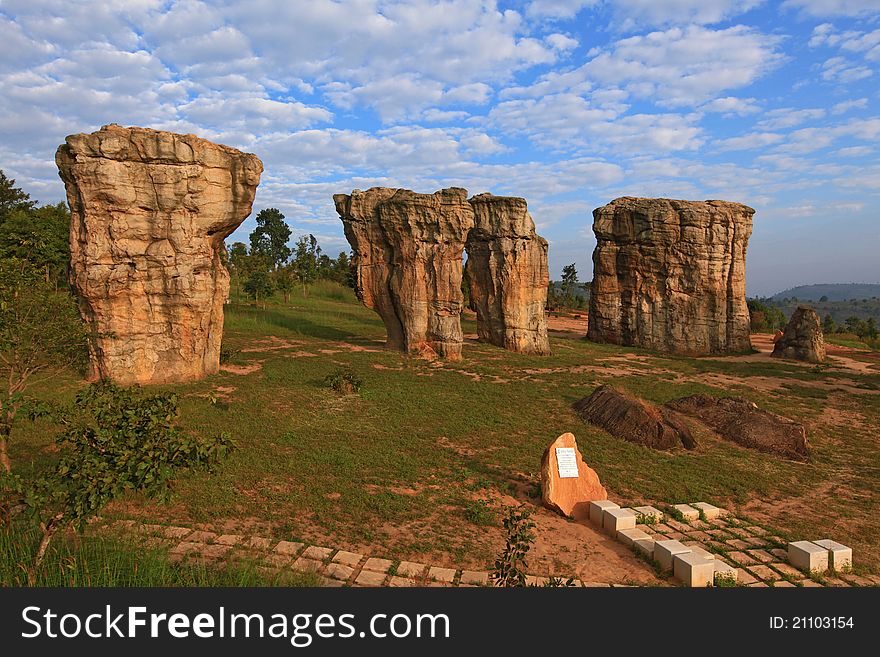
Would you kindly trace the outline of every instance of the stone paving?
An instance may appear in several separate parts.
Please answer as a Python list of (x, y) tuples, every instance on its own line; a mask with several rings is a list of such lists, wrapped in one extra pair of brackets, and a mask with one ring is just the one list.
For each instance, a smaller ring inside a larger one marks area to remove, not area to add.
[[(444, 567), (432, 564), (379, 558), (344, 550), (258, 536), (223, 534), (177, 526), (137, 523), (131, 520), (120, 520), (109, 526), (113, 529), (138, 532), (146, 536), (148, 544), (168, 548), (171, 561), (187, 560), (214, 563), (244, 561), (260, 564), (273, 574), (287, 571), (315, 572), (324, 586), (387, 587), (470, 587), (491, 585), (488, 572)], [(861, 576), (849, 573), (834, 573), (825, 577), (810, 579), (787, 562), (785, 541), (764, 528), (729, 516), (704, 521), (697, 519), (686, 522), (665, 517), (664, 522), (653, 524), (636, 524), (637, 528), (656, 540), (674, 539), (695, 550), (706, 550), (714, 554), (717, 561), (737, 570), (737, 586), (761, 587), (880, 586), (880, 575)], [(588, 587), (623, 587), (628, 585), (574, 579), (574, 585)], [(528, 575), (527, 584), (543, 586), (549, 579), (543, 575)], [(631, 547), (639, 555), (637, 540)]]

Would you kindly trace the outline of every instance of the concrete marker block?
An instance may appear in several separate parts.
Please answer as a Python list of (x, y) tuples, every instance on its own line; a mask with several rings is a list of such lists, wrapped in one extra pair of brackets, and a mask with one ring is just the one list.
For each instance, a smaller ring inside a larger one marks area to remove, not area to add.
[(673, 570), (673, 559), (675, 555), (690, 553), (692, 552), (691, 548), (685, 546), (677, 540), (662, 540), (654, 542), (654, 547), (653, 558), (657, 561), (663, 571), (668, 571)]
[(620, 542), (629, 547), (633, 547), (635, 540), (651, 540), (651, 536), (637, 527), (635, 528), (618, 530), (617, 538)]
[(617, 504), (609, 500), (598, 500), (589, 502), (589, 518), (592, 523), (601, 527), (603, 522), (603, 513), (605, 509), (621, 508)]
[(691, 506), (699, 511), (702, 511), (707, 521), (720, 517), (722, 510), (714, 505), (703, 502), (698, 502), (690, 505)]
[(714, 559), (708, 559), (701, 555), (694, 552), (673, 555), (673, 573), (675, 578), (681, 580), (687, 587), (708, 587), (714, 583), (715, 567), (715, 563)]
[(829, 554), (827, 549), (809, 541), (796, 541), (788, 544), (788, 559), (793, 566), (808, 574), (813, 573), (824, 573), (828, 568)]
[(852, 549), (844, 545), (829, 539), (822, 539), (813, 542), (817, 545), (827, 550), (829, 558), (829, 567), (838, 572), (844, 572), (852, 568)]
[(695, 520), (699, 518), (699, 511), (691, 506), (687, 504), (677, 504), (672, 507), (680, 512), (686, 521), (690, 521)]
[(611, 536), (616, 538), (618, 532), (623, 529), (631, 529), (635, 528), (636, 522), (636, 514), (632, 509), (626, 508), (613, 508), (603, 510), (602, 523), (603, 529), (608, 532)]

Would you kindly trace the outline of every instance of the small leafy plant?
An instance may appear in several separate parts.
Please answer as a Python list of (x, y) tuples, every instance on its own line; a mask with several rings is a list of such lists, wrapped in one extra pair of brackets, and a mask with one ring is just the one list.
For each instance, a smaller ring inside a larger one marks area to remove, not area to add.
[(534, 529), (535, 524), (530, 518), (531, 514), (529, 510), (521, 506), (519, 507), (508, 507), (507, 513), (503, 521), (503, 526), (506, 532), (506, 545), (500, 556), (496, 559), (493, 570), (489, 575), (495, 587), (526, 587), (526, 563), (525, 558), (535, 539)]
[(464, 514), (467, 520), (477, 525), (486, 526), (494, 524), (496, 518), (496, 514), (487, 501), (482, 499), (471, 500), (465, 507)]
[(355, 394), (360, 392), (363, 384), (362, 380), (351, 370), (345, 369), (343, 370), (338, 370), (325, 378), (325, 384), (335, 391), (341, 394)]

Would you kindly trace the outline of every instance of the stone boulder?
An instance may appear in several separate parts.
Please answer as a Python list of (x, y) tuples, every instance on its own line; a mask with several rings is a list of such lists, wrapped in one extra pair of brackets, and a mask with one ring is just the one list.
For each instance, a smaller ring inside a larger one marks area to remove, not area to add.
[(452, 360), (460, 359), (463, 338), (460, 324), (463, 296), (461, 289), (463, 270), (463, 253), (467, 235), (475, 222), (465, 189), (449, 188), (430, 194), (420, 194), (404, 189), (372, 188), (364, 192), (357, 189), (350, 194), (334, 194), (334, 203), (344, 225), (345, 234), (353, 250), (357, 294), (364, 303), (378, 313), (386, 326), (388, 347), (428, 357), (437, 355)]
[(591, 292), (588, 338), (594, 341), (647, 348), (670, 353), (697, 355), (750, 352), (749, 317), (745, 293), (745, 257), (752, 226), (753, 209), (741, 204), (715, 200), (702, 202), (652, 198), (623, 197), (595, 210), (593, 228), (598, 242), (593, 253), (594, 275)]
[(723, 438), (743, 446), (797, 460), (807, 460), (808, 450), (805, 430), (803, 425), (787, 418), (762, 409), (748, 400), (740, 397), (725, 397), (717, 398), (702, 394), (697, 394), (668, 402), (667, 406), (677, 412), (695, 418), (716, 432)]
[[(596, 472), (584, 463), (573, 434), (565, 433), (558, 437), (544, 452), (541, 463), (541, 482), (542, 502), (544, 506), (567, 517), (572, 517), (579, 520), (589, 517), (589, 501), (608, 499), (607, 491), (601, 484)], [(561, 477), (557, 455), (557, 448), (574, 450), (574, 463), (577, 469), (577, 476)]]
[(811, 307), (799, 306), (792, 315), (781, 337), (776, 342), (771, 356), (800, 360), (815, 363), (823, 363), (826, 358), (826, 351), (821, 321), (817, 313)]
[(591, 395), (574, 403), (573, 408), (580, 418), (600, 427), (615, 437), (659, 450), (666, 450), (681, 446), (690, 449), (696, 448), (697, 443), (685, 421), (676, 413), (669, 409), (638, 398), (607, 385), (601, 385)]
[(475, 223), (467, 239), (467, 262), (465, 268), (473, 307), (477, 314), (477, 327), (479, 339), (515, 352), (545, 355), (550, 353), (545, 311), (549, 281), (547, 241), (536, 234), (534, 222), (528, 212), (525, 199), (481, 194), (473, 197), (469, 201), (474, 211)]
[(196, 137), (135, 127), (126, 128), (113, 124), (94, 133), (71, 135), (57, 150), (56, 163), (65, 186), (72, 217), (70, 235), (71, 261), (70, 280), (79, 299), (80, 312), (95, 335), (91, 345), (89, 379), (106, 378), (122, 384), (159, 384), (197, 379), (218, 372), (223, 323), (223, 307), (229, 292), (229, 275), (220, 258), (225, 239), (249, 215), (263, 168), (258, 157)]

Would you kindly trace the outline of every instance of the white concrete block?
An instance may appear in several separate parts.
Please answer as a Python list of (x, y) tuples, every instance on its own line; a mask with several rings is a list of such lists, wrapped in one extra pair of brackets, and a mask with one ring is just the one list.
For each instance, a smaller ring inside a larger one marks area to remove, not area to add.
[(829, 567), (838, 572), (845, 571), (852, 568), (852, 549), (844, 545), (829, 539), (821, 539), (823, 540), (812, 541), (817, 545), (827, 550), (829, 558)]
[(620, 542), (631, 548), (636, 540), (651, 540), (651, 536), (637, 527), (630, 529), (622, 529), (618, 531), (617, 538)]
[[(647, 524), (658, 524), (662, 522), (663, 517), (663, 513), (659, 510), (652, 506), (641, 506), (633, 508), (638, 516), (647, 518)], [(653, 521), (649, 520), (653, 517)]]
[(714, 559), (708, 559), (701, 555), (694, 552), (673, 555), (673, 569), (674, 577), (682, 582), (689, 587), (706, 587), (714, 584), (715, 567), (715, 563)]
[(655, 541), (653, 557), (664, 571), (669, 571), (673, 569), (673, 558), (675, 555), (691, 553), (692, 549), (675, 540), (668, 539)]
[(632, 509), (626, 508), (618, 508), (614, 509), (605, 509), (603, 512), (603, 518), (602, 523), (603, 527), (611, 536), (616, 537), (618, 532), (623, 529), (630, 529), (635, 528), (636, 520), (636, 514)]
[(655, 542), (654, 539), (638, 539), (634, 541), (634, 547), (641, 553), (650, 559), (654, 557), (654, 546)]
[(696, 509), (691, 506), (687, 504), (677, 504), (672, 507), (680, 512), (684, 518), (684, 519), (689, 521), (699, 519), (699, 513)]
[(717, 586), (719, 580), (724, 580), (729, 583), (736, 583), (738, 578), (737, 569), (719, 560), (715, 560), (714, 582)]
[(707, 550), (695, 542), (684, 546), (691, 549), (691, 551), (704, 557), (705, 558), (715, 560), (715, 554)]
[(691, 506), (699, 511), (702, 511), (706, 520), (711, 520), (717, 518), (721, 515), (722, 509), (710, 504), (703, 502), (698, 502), (690, 505)]
[(591, 522), (601, 527), (603, 523), (603, 513), (605, 509), (620, 508), (619, 505), (609, 500), (598, 500), (589, 502), (589, 517)]
[(809, 574), (813, 572), (824, 573), (828, 568), (829, 554), (827, 549), (808, 541), (796, 541), (788, 544), (788, 559), (793, 566)]

